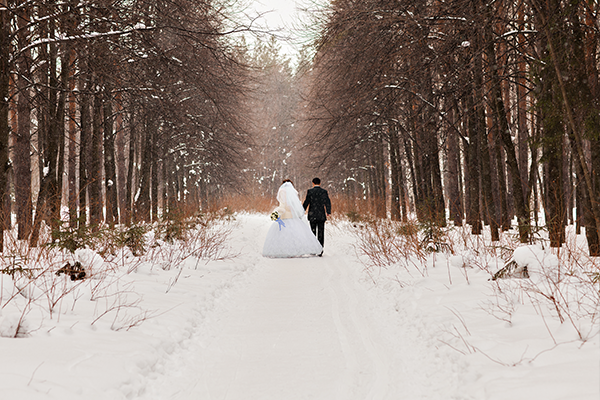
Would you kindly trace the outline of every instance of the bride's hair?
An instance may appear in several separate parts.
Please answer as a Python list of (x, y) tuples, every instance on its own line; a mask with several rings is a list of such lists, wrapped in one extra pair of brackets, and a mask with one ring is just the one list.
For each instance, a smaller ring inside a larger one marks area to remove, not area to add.
[(282, 181), (282, 185), (283, 184), (287, 182), (290, 182), (293, 186), (293, 182), (289, 179), (285, 179)]

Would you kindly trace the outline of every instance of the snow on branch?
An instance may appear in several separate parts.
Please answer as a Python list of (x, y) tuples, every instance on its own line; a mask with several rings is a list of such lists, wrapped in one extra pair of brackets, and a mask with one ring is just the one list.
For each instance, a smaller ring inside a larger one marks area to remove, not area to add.
[(22, 53), (35, 47), (46, 44), (68, 42), (68, 41), (94, 39), (104, 37), (125, 35), (137, 31), (153, 30), (157, 27), (148, 27), (138, 22), (133, 28), (127, 30), (123, 30), (103, 32), (93, 32), (84, 34), (68, 36), (62, 35), (60, 34), (55, 37), (49, 38), (42, 38), (34, 41), (20, 50), (13, 58)]

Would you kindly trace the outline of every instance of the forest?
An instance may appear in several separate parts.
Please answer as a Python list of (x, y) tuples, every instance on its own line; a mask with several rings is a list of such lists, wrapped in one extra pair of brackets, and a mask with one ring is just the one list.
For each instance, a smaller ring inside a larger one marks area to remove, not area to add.
[(468, 224), (476, 236), (488, 225), (494, 242), (501, 232), (516, 228), (518, 241), (528, 244), (539, 230), (547, 230), (552, 247), (561, 247), (569, 223), (586, 235), (590, 256), (600, 256), (600, 168), (599, 5), (595, 0), (437, 1), (407, 0), (334, 0), (311, 13), (312, 20), (303, 27), (307, 39), (296, 63), (281, 54), (276, 39), (264, 37), (251, 47), (241, 35), (258, 35), (252, 21), (241, 23), (235, 0), (0, 0), (0, 229), (8, 235), (14, 229), (16, 238), (36, 247), (45, 228), (55, 241), (62, 231), (133, 225), (192, 215), (197, 211), (225, 207), (234, 195), (250, 204), (260, 197), (272, 197), (283, 177), (306, 183), (317, 173), (335, 197), (339, 211), (401, 221), (413, 219), (439, 226)]
[(392, 219), (405, 220), (415, 214), (419, 220), (443, 226), (450, 221), (455, 225), (469, 224), (474, 235), (482, 234), (482, 223), (490, 227), (492, 241), (499, 241), (499, 232), (517, 226), (519, 242), (528, 243), (540, 228), (547, 231), (552, 248), (564, 243), (566, 225), (575, 223), (578, 234), (584, 226), (590, 255), (600, 256), (600, 179), (600, 88), (598, 84), (599, 5), (596, 1), (526, 0), (485, 2), (480, 0), (448, 1), (334, 1), (321, 22), (323, 27), (315, 43), (315, 55), (307, 78), (309, 107), (306, 129), (321, 154), (330, 177), (338, 177), (335, 183), (349, 198), (364, 197), (373, 213), (384, 219), (388, 210)]
[(30, 245), (37, 246), (41, 228), (44, 224), (56, 233), (66, 226), (74, 229), (155, 221), (159, 214), (168, 219), (185, 203), (200, 204), (211, 196), (209, 184), (218, 180), (231, 181), (240, 152), (248, 138), (242, 123), (243, 96), (239, 95), (247, 85), (247, 68), (239, 62), (235, 45), (224, 38), (238, 29), (223, 11), (227, 4), (208, 1), (10, 1), (2, 1), (0, 89), (2, 101), (0, 111), (0, 190), (3, 230), (10, 229), (11, 212), (15, 214), (19, 240), (29, 240)]

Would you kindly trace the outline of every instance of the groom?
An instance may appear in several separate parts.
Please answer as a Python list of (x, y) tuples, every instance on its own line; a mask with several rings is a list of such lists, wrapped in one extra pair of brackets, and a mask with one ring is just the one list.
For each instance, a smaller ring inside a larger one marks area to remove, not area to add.
[[(331, 203), (327, 191), (320, 187), (320, 179), (315, 177), (312, 181), (313, 187), (307, 191), (306, 199), (303, 204), (304, 210), (308, 209), (308, 219), (313, 232), (322, 246), (324, 246), (324, 232), (325, 222), (327, 219), (326, 215), (331, 215)], [(322, 257), (322, 252), (318, 255)]]

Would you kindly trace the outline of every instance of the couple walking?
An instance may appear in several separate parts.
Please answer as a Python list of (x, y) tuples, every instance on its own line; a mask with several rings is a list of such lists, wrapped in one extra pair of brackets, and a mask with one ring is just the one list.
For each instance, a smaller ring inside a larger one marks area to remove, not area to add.
[[(321, 188), (319, 177), (312, 180), (313, 187), (308, 190), (304, 203), (300, 202), (298, 193), (289, 179), (284, 180), (278, 191), (277, 198), (279, 205), (275, 210), (279, 217), (269, 230), (263, 248), (263, 256), (274, 258), (296, 257), (306, 255), (322, 255), (324, 242), (324, 228), (327, 215), (331, 215), (331, 203), (327, 191)], [(301, 218), (308, 209), (308, 220), (310, 224), (310, 228)]]

